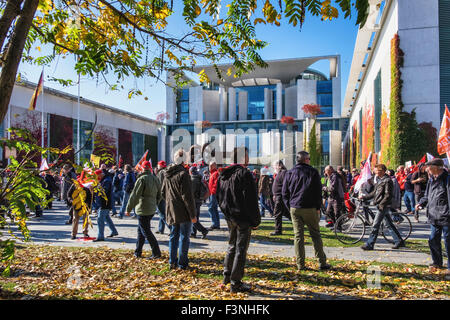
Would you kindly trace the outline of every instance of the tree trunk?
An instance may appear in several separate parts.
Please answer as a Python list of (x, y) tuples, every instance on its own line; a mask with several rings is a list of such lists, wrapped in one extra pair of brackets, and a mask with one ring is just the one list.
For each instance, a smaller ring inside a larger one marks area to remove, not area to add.
[(9, 29), (14, 19), (19, 15), (20, 11), (20, 7), (23, 1), (24, 0), (11, 0), (7, 2), (6, 7), (2, 16), (0, 19), (0, 51), (3, 47), (3, 45), (7, 35)]
[(23, 9), (15, 27), (14, 30), (6, 57), (5, 63), (1, 71), (0, 80), (0, 122), (3, 121), (7, 113), (16, 78), (18, 67), (21, 60), (23, 51), (29, 30), (32, 24), (39, 2), (39, 0), (26, 0), (24, 4)]

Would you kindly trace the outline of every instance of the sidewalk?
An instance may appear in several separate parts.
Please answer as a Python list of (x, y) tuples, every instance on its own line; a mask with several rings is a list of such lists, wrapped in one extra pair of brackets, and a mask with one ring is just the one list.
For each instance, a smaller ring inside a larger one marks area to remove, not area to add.
[[(105, 246), (118, 249), (134, 249), (136, 244), (137, 230), (137, 220), (125, 216), (123, 220), (112, 217), (113, 221), (119, 233), (118, 237), (108, 238), (103, 242), (84, 241), (80, 239), (83, 236), (79, 227), (79, 239), (71, 241), (71, 225), (64, 225), (68, 217), (68, 210), (62, 202), (54, 201), (52, 210), (46, 210), (41, 218), (29, 218), (28, 225), (31, 232), (32, 244), (80, 247), (98, 247)], [(407, 263), (423, 265), (428, 265), (431, 261), (430, 255), (405, 248), (398, 250), (391, 249), (391, 245), (380, 239), (377, 243), (374, 251), (364, 251), (359, 248), (362, 242), (355, 247), (341, 248), (329, 247), (324, 248), (327, 257), (333, 259), (342, 259), (356, 261), (362, 260), (384, 262)], [(210, 231), (206, 239), (191, 239), (190, 252), (226, 252), (228, 237), (225, 220), (221, 214), (221, 230)], [(263, 241), (252, 240), (248, 252), (250, 254), (290, 257), (295, 257), (293, 245)], [(426, 220), (422, 215), (420, 223), (413, 221), (413, 233), (410, 239), (427, 239), (430, 227), (422, 221)], [(155, 234), (160, 246), (162, 251), (168, 251), (169, 231), (166, 227), (165, 234)], [(200, 220), (205, 227), (210, 227), (210, 220), (206, 206), (202, 206)], [(97, 231), (96, 217), (91, 216), (93, 229), (89, 229), (89, 237), (96, 237)], [(155, 233), (159, 220), (157, 215), (152, 218), (152, 231)], [(306, 257), (314, 257), (313, 246), (306, 246)], [(110, 229), (105, 225), (105, 235), (109, 235)], [(150, 246), (146, 243), (143, 250), (150, 250)], [(20, 237), (16, 227), (13, 232)], [(262, 218), (272, 222), (273, 218)], [(322, 219), (321, 225), (325, 223)]]

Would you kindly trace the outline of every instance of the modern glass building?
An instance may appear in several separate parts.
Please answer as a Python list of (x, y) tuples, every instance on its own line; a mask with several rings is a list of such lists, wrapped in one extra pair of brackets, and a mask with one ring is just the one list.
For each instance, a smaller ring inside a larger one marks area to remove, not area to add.
[[(198, 66), (194, 71), (199, 72), (203, 69), (211, 82), (197, 84), (192, 80), (190, 85), (174, 91), (171, 87), (167, 87), (167, 111), (170, 120), (167, 126), (166, 142), (169, 146), (166, 153), (166, 160), (171, 160), (173, 150), (177, 148), (177, 141), (171, 138), (173, 134), (178, 135), (179, 129), (184, 129), (191, 134), (191, 144), (201, 145), (212, 140), (219, 139), (219, 145), (228, 152), (231, 147), (246, 144), (251, 150), (250, 158), (253, 165), (264, 165), (261, 159), (269, 153), (273, 155), (278, 154), (284, 159), (305, 148), (305, 143), (311, 129), (311, 122), (303, 112), (302, 107), (307, 104), (319, 104), (323, 113), (317, 117), (318, 130), (317, 135), (322, 147), (322, 165), (332, 164), (341, 165), (341, 154), (342, 132), (347, 131), (348, 119), (341, 117), (341, 94), (340, 55), (330, 56), (268, 61), (268, 68), (255, 70), (239, 78), (227, 75), (226, 71), (232, 65), (221, 65), (217, 67), (223, 71), (224, 79), (219, 79), (213, 66)], [(331, 72), (327, 75), (310, 68), (311, 65), (320, 60), (329, 60)], [(213, 137), (207, 135), (209, 131), (220, 132), (222, 136)], [(281, 120), (285, 117), (293, 117), (293, 123), (285, 123)], [(172, 79), (168, 76), (168, 82), (173, 83)], [(198, 125), (202, 122), (207, 125)]]

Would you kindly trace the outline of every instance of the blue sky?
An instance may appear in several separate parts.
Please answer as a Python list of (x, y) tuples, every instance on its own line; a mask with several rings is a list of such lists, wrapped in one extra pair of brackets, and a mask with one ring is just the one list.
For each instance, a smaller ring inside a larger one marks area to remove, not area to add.
[[(332, 21), (322, 21), (317, 17), (307, 16), (302, 29), (288, 25), (287, 21), (283, 21), (280, 27), (269, 25), (257, 24), (256, 29), (257, 37), (269, 43), (267, 47), (260, 51), (262, 58), (268, 60), (341, 54), (342, 80), (342, 101), (345, 94), (348, 76), (350, 70), (354, 46), (358, 29), (355, 25), (356, 17), (356, 11), (351, 19), (344, 19), (342, 13), (339, 18)], [(136, 83), (143, 93), (142, 97), (127, 98), (128, 90), (114, 91), (108, 91), (101, 79), (90, 79), (86, 77), (81, 77), (81, 96), (85, 98), (151, 118), (155, 118), (157, 113), (165, 110), (165, 89), (163, 84), (151, 79), (139, 79), (129, 78), (124, 83), (125, 88)], [(76, 82), (77, 76), (73, 69), (75, 59), (70, 57), (65, 59), (55, 59), (50, 66), (45, 68), (45, 80), (47, 76), (59, 78), (71, 79)], [(19, 68), (22, 78), (32, 82), (37, 82), (42, 68), (21, 62)], [(46, 81), (44, 85), (76, 95), (78, 91), (77, 86), (69, 87), (63, 87), (55, 82)], [(183, 20), (179, 15), (173, 15), (169, 21), (171, 27), (188, 30)], [(327, 74), (330, 64), (326, 61), (316, 63), (311, 67)], [(148, 101), (144, 100), (144, 96), (148, 96)], [(43, 53), (47, 50), (43, 48)]]

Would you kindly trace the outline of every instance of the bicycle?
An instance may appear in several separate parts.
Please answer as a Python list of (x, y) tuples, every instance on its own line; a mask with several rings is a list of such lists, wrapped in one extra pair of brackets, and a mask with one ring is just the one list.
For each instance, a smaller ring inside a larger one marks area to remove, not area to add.
[[(357, 203), (355, 211), (353, 213), (348, 211), (336, 220), (334, 228), (334, 232), (337, 239), (344, 244), (355, 244), (362, 240), (366, 232), (366, 226), (372, 226), (374, 221), (375, 215), (368, 205), (359, 199), (353, 198), (351, 199)], [(405, 214), (398, 212), (390, 212), (392, 219), (403, 241), (406, 241), (412, 233), (412, 225), (410, 219)], [(386, 227), (383, 220), (380, 227), (380, 234), (390, 243), (395, 243), (389, 228)]]

